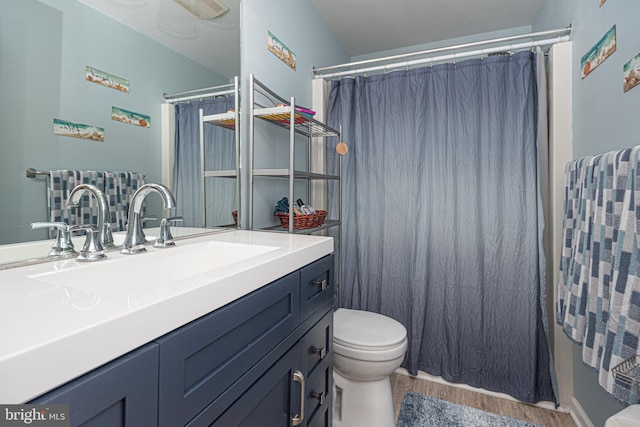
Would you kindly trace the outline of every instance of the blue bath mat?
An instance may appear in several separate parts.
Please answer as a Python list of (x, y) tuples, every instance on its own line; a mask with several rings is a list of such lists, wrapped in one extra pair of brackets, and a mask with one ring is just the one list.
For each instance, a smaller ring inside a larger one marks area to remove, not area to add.
[(424, 396), (414, 392), (409, 392), (404, 396), (398, 419), (398, 427), (544, 427), (535, 424), (487, 412), (467, 406), (452, 403), (432, 397)]

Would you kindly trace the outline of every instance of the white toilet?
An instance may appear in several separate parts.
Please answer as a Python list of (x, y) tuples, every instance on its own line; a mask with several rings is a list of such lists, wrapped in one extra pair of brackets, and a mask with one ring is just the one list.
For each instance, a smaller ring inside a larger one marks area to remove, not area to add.
[(630, 405), (630, 406), (608, 418), (605, 423), (605, 427), (640, 427), (640, 404)]
[(389, 377), (402, 363), (407, 347), (407, 333), (405, 327), (394, 319), (372, 312), (340, 308), (334, 312), (334, 335), (333, 339), (334, 363), (335, 399), (333, 413), (333, 427), (395, 427), (395, 420), (393, 401)]

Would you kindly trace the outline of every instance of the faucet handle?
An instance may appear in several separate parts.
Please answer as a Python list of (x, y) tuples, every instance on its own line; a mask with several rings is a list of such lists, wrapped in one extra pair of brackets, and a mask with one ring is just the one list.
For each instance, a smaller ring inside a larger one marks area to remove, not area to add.
[(69, 227), (72, 230), (86, 230), (86, 239), (84, 245), (77, 258), (78, 261), (83, 262), (89, 262), (102, 260), (108, 258), (100, 241), (99, 232), (93, 225), (87, 225), (77, 225)]
[(72, 255), (77, 253), (74, 248), (71, 238), (71, 231), (70, 226), (63, 222), (36, 222), (31, 224), (31, 229), (52, 228), (56, 228), (56, 234), (54, 242), (48, 255), (50, 257), (56, 257)]
[(175, 246), (170, 230), (170, 223), (173, 222), (183, 221), (183, 216), (175, 216), (173, 217), (163, 218), (161, 221), (160, 230), (153, 247), (161, 248), (165, 248)]

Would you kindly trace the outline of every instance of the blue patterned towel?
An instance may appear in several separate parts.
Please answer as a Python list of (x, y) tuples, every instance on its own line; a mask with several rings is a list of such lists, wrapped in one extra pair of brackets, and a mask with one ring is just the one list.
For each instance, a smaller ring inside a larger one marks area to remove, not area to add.
[(637, 401), (634, 388), (614, 379), (610, 369), (639, 352), (640, 324), (640, 256), (638, 241), (640, 214), (640, 146), (579, 159), (571, 162), (566, 166), (564, 203), (563, 242), (558, 290), (557, 320), (568, 337), (582, 345), (583, 362), (598, 372), (600, 385), (619, 401), (626, 403)]
[[(97, 225), (98, 215), (98, 201), (88, 193), (82, 197), (78, 208), (71, 209), (67, 207), (70, 192), (79, 184), (91, 184), (104, 191), (110, 206), (110, 219), (112, 231), (121, 231), (125, 230), (130, 201), (132, 196), (139, 187), (145, 183), (145, 178), (143, 174), (133, 172), (89, 171), (67, 170), (51, 170), (49, 174), (47, 189), (47, 199), (51, 222), (64, 222), (68, 224), (88, 224)], [(55, 234), (55, 230), (51, 230), (51, 238)]]
[(145, 177), (143, 174), (131, 172), (106, 172), (105, 183), (105, 193), (109, 202), (110, 212), (110, 219), (112, 227), (112, 231), (123, 231), (125, 230), (131, 198), (137, 189), (145, 183)]
[[(47, 188), (47, 198), (50, 215), (49, 220), (53, 222), (64, 222), (68, 224), (88, 224), (97, 225), (98, 215), (98, 201), (87, 193), (82, 197), (78, 208), (69, 208), (67, 205), (71, 191), (79, 184), (90, 184), (100, 188), (104, 188), (104, 172), (92, 171), (64, 170), (54, 170), (49, 172), (49, 178)], [(55, 231), (50, 230), (50, 236), (54, 237)]]

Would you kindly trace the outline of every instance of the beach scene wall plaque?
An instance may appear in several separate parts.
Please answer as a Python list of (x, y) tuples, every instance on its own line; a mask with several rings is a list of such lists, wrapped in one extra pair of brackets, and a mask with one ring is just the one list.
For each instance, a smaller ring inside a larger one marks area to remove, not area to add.
[(296, 55), (283, 43), (274, 35), (268, 30), (267, 46), (268, 50), (291, 68), (291, 69), (296, 70)]
[(112, 109), (112, 120), (118, 121), (129, 124), (143, 127), (148, 128), (150, 127), (150, 116), (134, 112), (128, 110), (113, 106)]
[(108, 73), (86, 65), (85, 80), (126, 93), (129, 93), (129, 81), (125, 79)]
[(96, 126), (81, 124), (59, 119), (54, 118), (53, 123), (53, 131), (54, 135), (57, 135), (82, 139), (103, 142), (104, 140), (104, 129)]
[(623, 87), (624, 93), (635, 87), (640, 85), (640, 54), (638, 54), (623, 66), (623, 71), (624, 75), (623, 82)]
[(616, 26), (614, 25), (581, 59), (582, 80), (610, 56), (616, 49)]

